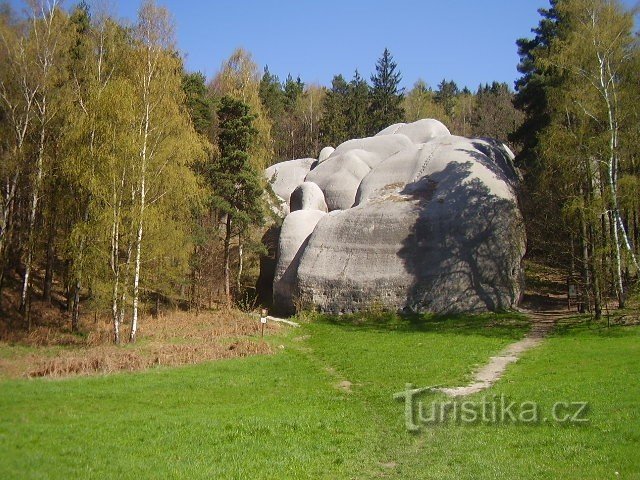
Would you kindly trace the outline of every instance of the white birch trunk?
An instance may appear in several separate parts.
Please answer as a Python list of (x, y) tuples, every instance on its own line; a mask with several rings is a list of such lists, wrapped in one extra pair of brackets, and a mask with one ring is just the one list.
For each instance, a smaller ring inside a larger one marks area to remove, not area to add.
[(146, 199), (146, 170), (147, 154), (150, 119), (150, 106), (146, 91), (145, 94), (145, 112), (143, 142), (141, 155), (140, 190), (140, 204), (138, 224), (136, 240), (136, 250), (134, 276), (133, 295), (133, 312), (130, 336), (130, 342), (135, 342), (137, 333), (138, 315), (139, 291), (140, 269), (143, 232), (145, 205)]
[(4, 253), (7, 241), (8, 241), (8, 232), (13, 213), (15, 195), (17, 188), (19, 175), (19, 171), (17, 171), (9, 182), (4, 193), (3, 198), (2, 213), (0, 223), (0, 268), (3, 268)]
[[(618, 216), (617, 182), (618, 166), (617, 150), (618, 146), (618, 128), (614, 102), (615, 98), (615, 78), (613, 78), (608, 61), (603, 54), (597, 52), (599, 67), (599, 79), (601, 94), (605, 102), (609, 129), (609, 158), (607, 162), (608, 176), (608, 184), (610, 192), (613, 215), (613, 227), (616, 281), (616, 289), (618, 292), (619, 308), (623, 308), (625, 301), (625, 294), (622, 273), (622, 265), (620, 247)], [(614, 97), (612, 100), (612, 93)]]
[(238, 240), (238, 250), (239, 260), (237, 276), (237, 292), (240, 293), (241, 289), (241, 279), (243, 271), (243, 242), (242, 237), (243, 236), (239, 235)]
[(42, 110), (42, 119), (37, 158), (36, 167), (36, 177), (32, 189), (31, 202), (29, 212), (27, 243), (27, 252), (25, 264), (25, 271), (22, 288), (20, 306), (20, 310), (26, 314), (27, 301), (33, 257), (35, 225), (39, 196), (43, 178), (43, 170), (45, 135), (46, 130), (44, 117), (46, 114), (46, 97), (43, 97)]

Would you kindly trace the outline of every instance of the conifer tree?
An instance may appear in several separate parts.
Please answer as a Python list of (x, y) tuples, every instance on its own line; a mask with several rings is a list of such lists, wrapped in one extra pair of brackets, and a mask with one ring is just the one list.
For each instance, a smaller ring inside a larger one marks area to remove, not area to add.
[(253, 60), (251, 54), (240, 47), (224, 62), (219, 73), (215, 77), (209, 86), (216, 99), (226, 95), (231, 96), (248, 105), (254, 117), (253, 126), (257, 131), (257, 135), (251, 146), (250, 157), (256, 169), (262, 169), (271, 164), (273, 160), (272, 124), (263, 106), (260, 95), (260, 77), (257, 66)]
[(341, 143), (348, 139), (347, 122), (346, 112), (347, 108), (347, 101), (349, 90), (349, 86), (342, 75), (335, 75), (332, 80), (332, 85), (331, 89), (327, 91), (323, 101), (323, 113), (320, 122), (320, 134), (323, 145), (336, 147)]
[(183, 80), (182, 87), (186, 97), (185, 102), (191, 118), (194, 127), (197, 133), (205, 136), (210, 133), (213, 119), (213, 109), (210, 98), (207, 94), (206, 80), (204, 75), (200, 72), (183, 74)]
[(232, 302), (230, 255), (232, 235), (244, 235), (250, 225), (263, 223), (262, 193), (263, 189), (260, 173), (254, 166), (248, 153), (258, 133), (253, 126), (254, 117), (250, 114), (248, 105), (230, 96), (223, 96), (218, 107), (219, 130), (218, 143), (221, 156), (209, 165), (206, 174), (213, 193), (212, 204), (225, 218), (224, 257), (224, 271), (225, 293), (228, 305)]
[(457, 98), (459, 94), (459, 89), (454, 80), (448, 81), (444, 79), (439, 83), (435, 94), (434, 99), (443, 109), (449, 123), (452, 123), (456, 115), (455, 108), (456, 108)]
[(349, 84), (346, 102), (347, 107), (346, 111), (348, 134), (349, 138), (361, 138), (366, 136), (367, 132), (367, 113), (369, 105), (369, 86), (366, 81), (359, 73), (357, 68), (353, 77)]
[(386, 47), (384, 52), (376, 64), (376, 73), (371, 76), (371, 83), (369, 111), (369, 127), (368, 132), (372, 135), (392, 124), (404, 121), (405, 113), (402, 104), (404, 94), (399, 85), (402, 78), (392, 55)]

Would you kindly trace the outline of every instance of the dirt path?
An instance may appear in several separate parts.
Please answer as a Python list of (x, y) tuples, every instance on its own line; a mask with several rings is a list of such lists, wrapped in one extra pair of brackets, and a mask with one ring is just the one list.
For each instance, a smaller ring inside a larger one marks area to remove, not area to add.
[(452, 397), (463, 396), (479, 392), (487, 389), (501, 378), (508, 366), (518, 360), (522, 353), (539, 345), (543, 340), (553, 329), (557, 321), (576, 313), (560, 308), (559, 302), (552, 302), (551, 305), (547, 304), (545, 310), (523, 310), (530, 318), (532, 322), (531, 331), (521, 340), (510, 345), (497, 355), (490, 358), (488, 363), (475, 372), (473, 379), (468, 385), (459, 387), (446, 387), (436, 389)]

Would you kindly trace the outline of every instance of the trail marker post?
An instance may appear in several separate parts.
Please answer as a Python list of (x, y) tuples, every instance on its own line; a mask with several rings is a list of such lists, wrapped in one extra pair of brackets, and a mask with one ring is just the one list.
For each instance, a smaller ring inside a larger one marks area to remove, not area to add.
[(265, 309), (261, 309), (261, 319), (260, 317), (261, 325), (261, 337), (264, 337), (264, 327), (267, 322), (267, 310)]

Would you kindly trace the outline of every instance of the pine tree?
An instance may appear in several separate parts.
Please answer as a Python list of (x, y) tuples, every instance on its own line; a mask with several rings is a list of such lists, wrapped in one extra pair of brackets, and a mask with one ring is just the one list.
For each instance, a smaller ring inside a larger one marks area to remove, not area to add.
[(284, 114), (280, 122), (281, 127), (284, 131), (286, 135), (286, 157), (290, 159), (297, 158), (303, 156), (304, 147), (303, 142), (303, 123), (299, 109), (299, 103), (304, 93), (304, 85), (299, 76), (295, 81), (290, 73), (283, 86)]
[(523, 146), (517, 160), (530, 171), (538, 167), (538, 133), (549, 124), (549, 119), (546, 90), (559, 80), (557, 76), (553, 74), (553, 69), (547, 68), (536, 62), (536, 58), (547, 53), (550, 47), (551, 42), (558, 34), (559, 17), (556, 7), (559, 0), (550, 0), (551, 8), (537, 10), (542, 17), (537, 27), (532, 30), (535, 34), (534, 39), (520, 38), (516, 42), (520, 59), (517, 69), (522, 75), (515, 83), (516, 93), (514, 99), (514, 105), (526, 115), (521, 125), (511, 136), (511, 140)]
[(272, 126), (271, 135), (272, 147), (274, 154), (274, 161), (279, 161), (283, 160), (288, 149), (288, 141), (286, 129), (284, 124), (285, 116), (285, 98), (282, 86), (277, 75), (271, 73), (266, 65), (259, 86), (259, 95), (261, 103), (268, 117)]
[(341, 143), (348, 139), (347, 120), (346, 116), (347, 100), (349, 92), (349, 86), (342, 75), (335, 75), (332, 80), (332, 87), (326, 94), (323, 101), (323, 114), (320, 120), (320, 134), (323, 145), (336, 147)]
[(457, 98), (460, 92), (458, 87), (454, 80), (448, 81), (444, 78), (438, 85), (434, 98), (437, 103), (442, 106), (448, 122), (452, 123), (456, 115), (455, 111)]
[(264, 108), (260, 94), (260, 87), (261, 81), (257, 66), (253, 60), (251, 54), (240, 47), (224, 62), (219, 73), (215, 77), (210, 85), (210, 89), (216, 99), (229, 95), (248, 105), (254, 117), (253, 125), (258, 133), (251, 146), (250, 157), (256, 169), (263, 169), (273, 163), (273, 156), (272, 125), (267, 113)]
[(283, 87), (284, 97), (284, 106), (286, 111), (291, 112), (295, 109), (296, 104), (298, 100), (302, 95), (304, 91), (304, 84), (299, 76), (294, 80), (290, 73), (285, 82)]
[(210, 98), (207, 94), (206, 80), (204, 75), (200, 72), (188, 73), (183, 75), (182, 87), (186, 97), (185, 102), (195, 129), (198, 133), (205, 136), (210, 133), (213, 119), (213, 112)]
[(403, 89), (398, 88), (402, 77), (400, 72), (396, 70), (398, 65), (393, 61), (393, 57), (386, 47), (382, 56), (376, 63), (376, 73), (371, 76), (372, 87), (370, 93), (369, 118), (369, 124), (368, 133), (372, 135), (392, 124), (404, 121), (405, 114), (402, 103), (404, 97)]
[(259, 89), (259, 94), (261, 102), (271, 119), (279, 119), (284, 109), (284, 93), (280, 82), (277, 75), (271, 74), (267, 66), (265, 66), (263, 75), (260, 82)]
[(369, 106), (369, 86), (365, 79), (360, 76), (358, 70), (356, 70), (352, 79), (349, 84), (346, 102), (346, 111), (348, 134), (348, 138), (361, 138), (367, 135), (367, 113)]
[(213, 193), (212, 205), (225, 216), (224, 263), (225, 295), (230, 306), (232, 298), (231, 289), (231, 273), (230, 260), (231, 240), (233, 235), (243, 235), (250, 225), (263, 223), (264, 213), (262, 202), (263, 187), (260, 174), (253, 165), (248, 152), (258, 133), (253, 126), (254, 117), (250, 114), (248, 105), (229, 96), (223, 96), (217, 111), (219, 122), (219, 136), (218, 143), (220, 151), (220, 157), (209, 165), (207, 177)]

